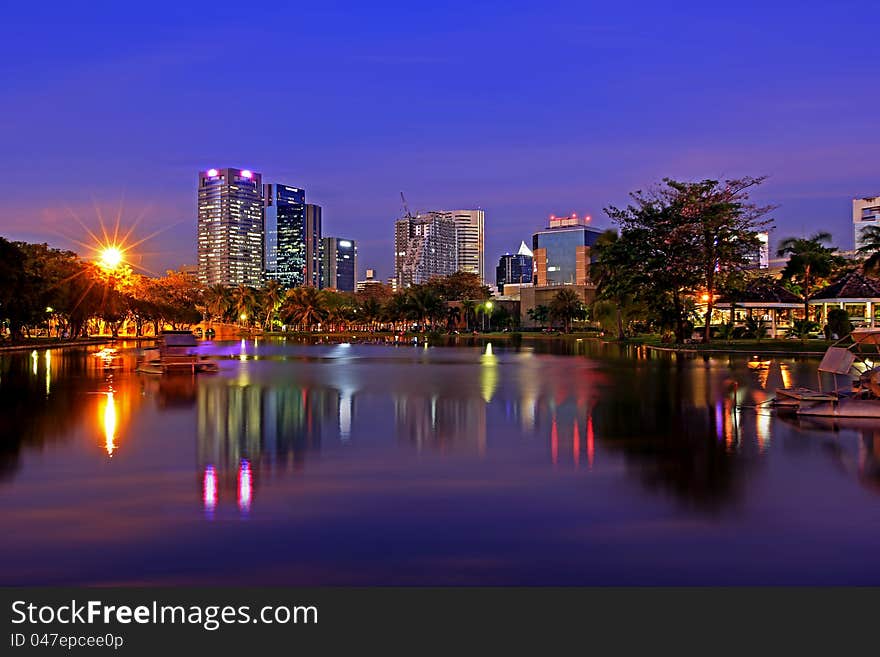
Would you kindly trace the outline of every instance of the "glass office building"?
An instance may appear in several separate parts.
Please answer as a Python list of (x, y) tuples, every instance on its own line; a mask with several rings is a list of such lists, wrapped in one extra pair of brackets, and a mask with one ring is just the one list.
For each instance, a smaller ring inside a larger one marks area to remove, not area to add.
[(286, 288), (308, 285), (320, 287), (321, 251), (321, 207), (306, 203), (304, 190), (286, 185), (266, 185), (267, 246), (266, 276), (277, 280)]
[(354, 292), (356, 287), (357, 255), (357, 246), (355, 241), (336, 237), (324, 237), (323, 242), (323, 287), (344, 291)]
[[(305, 190), (290, 186), (272, 183), (264, 185), (265, 217), (265, 245), (264, 266), (266, 278), (277, 280), (286, 287), (292, 287), (297, 284), (302, 284), (301, 280), (297, 283), (295, 273), (305, 271), (306, 248), (304, 236), (305, 218)], [(279, 267), (279, 233), (281, 237), (281, 262)]]
[(502, 255), (496, 268), (496, 285), (500, 293), (504, 295), (504, 284), (527, 284), (532, 283), (533, 277), (533, 252), (522, 241), (519, 251), (515, 254), (508, 254)]
[(199, 173), (198, 188), (197, 248), (198, 254), (198, 278), (205, 285), (216, 285), (235, 286), (241, 284), (258, 287), (262, 281), (264, 262), (263, 244), (264, 240), (264, 220), (261, 175), (250, 170), (230, 168), (220, 169), (212, 168)]
[(576, 215), (563, 218), (551, 217), (549, 228), (533, 234), (534, 272), (534, 282), (535, 286), (582, 285), (589, 284), (590, 247), (594, 245), (601, 231), (585, 225), (589, 218), (578, 219)]

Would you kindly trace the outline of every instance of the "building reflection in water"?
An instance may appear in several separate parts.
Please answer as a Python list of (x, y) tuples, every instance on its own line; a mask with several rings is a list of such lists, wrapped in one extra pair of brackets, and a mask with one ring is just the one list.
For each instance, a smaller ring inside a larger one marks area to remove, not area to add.
[[(197, 388), (197, 453), (205, 511), (210, 515), (225, 500), (235, 500), (241, 513), (246, 515), (250, 510), (261, 479), (301, 468), (307, 452), (319, 450), (323, 439), (330, 436), (341, 438), (346, 420), (340, 390), (328, 387), (283, 387), (251, 383), (240, 377), (236, 379), (219, 379), (204, 383)], [(348, 391), (348, 405), (350, 414), (352, 391)], [(344, 433), (350, 432), (350, 416)]]

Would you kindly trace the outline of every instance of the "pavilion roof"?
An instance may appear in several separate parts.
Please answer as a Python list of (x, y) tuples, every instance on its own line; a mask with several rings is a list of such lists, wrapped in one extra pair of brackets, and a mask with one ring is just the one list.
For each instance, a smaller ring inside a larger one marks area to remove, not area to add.
[(868, 276), (857, 270), (853, 270), (846, 273), (833, 283), (811, 296), (810, 301), (841, 299), (880, 299), (880, 281)]
[[(748, 304), (784, 304), (803, 305), (803, 299), (786, 288), (780, 282), (759, 278), (748, 283), (744, 291), (736, 296), (733, 300), (737, 305)], [(727, 296), (719, 300), (720, 303), (730, 303), (731, 299)]]

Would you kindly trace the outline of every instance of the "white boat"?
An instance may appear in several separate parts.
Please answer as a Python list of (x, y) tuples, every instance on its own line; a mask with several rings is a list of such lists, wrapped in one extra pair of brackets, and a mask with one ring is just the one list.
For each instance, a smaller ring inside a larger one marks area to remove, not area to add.
[(189, 331), (162, 331), (159, 346), (145, 350), (142, 357), (135, 368), (138, 373), (157, 374), (187, 373), (191, 374), (202, 373), (214, 373), (218, 371), (218, 365), (213, 361), (200, 356), (195, 350), (198, 345), (195, 335)]
[[(817, 369), (818, 389), (814, 390), (805, 387), (781, 388), (776, 390), (776, 405), (795, 408), (798, 415), (824, 417), (868, 419), (880, 419), (880, 367), (874, 363), (880, 363), (880, 329), (865, 329), (851, 332), (852, 344), (848, 346), (839, 346), (846, 338), (829, 347)], [(822, 374), (830, 374), (834, 381), (834, 390), (822, 390)], [(847, 377), (850, 383), (849, 387), (839, 388), (839, 380), (841, 376)]]

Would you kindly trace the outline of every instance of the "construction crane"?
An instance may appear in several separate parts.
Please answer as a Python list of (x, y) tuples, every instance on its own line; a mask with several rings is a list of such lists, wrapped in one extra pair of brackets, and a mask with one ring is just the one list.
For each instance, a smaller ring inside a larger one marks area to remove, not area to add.
[(408, 218), (414, 218), (414, 216), (411, 212), (409, 208), (405, 197), (403, 192), (401, 190), (400, 195), (403, 205), (405, 212), (405, 216)]

